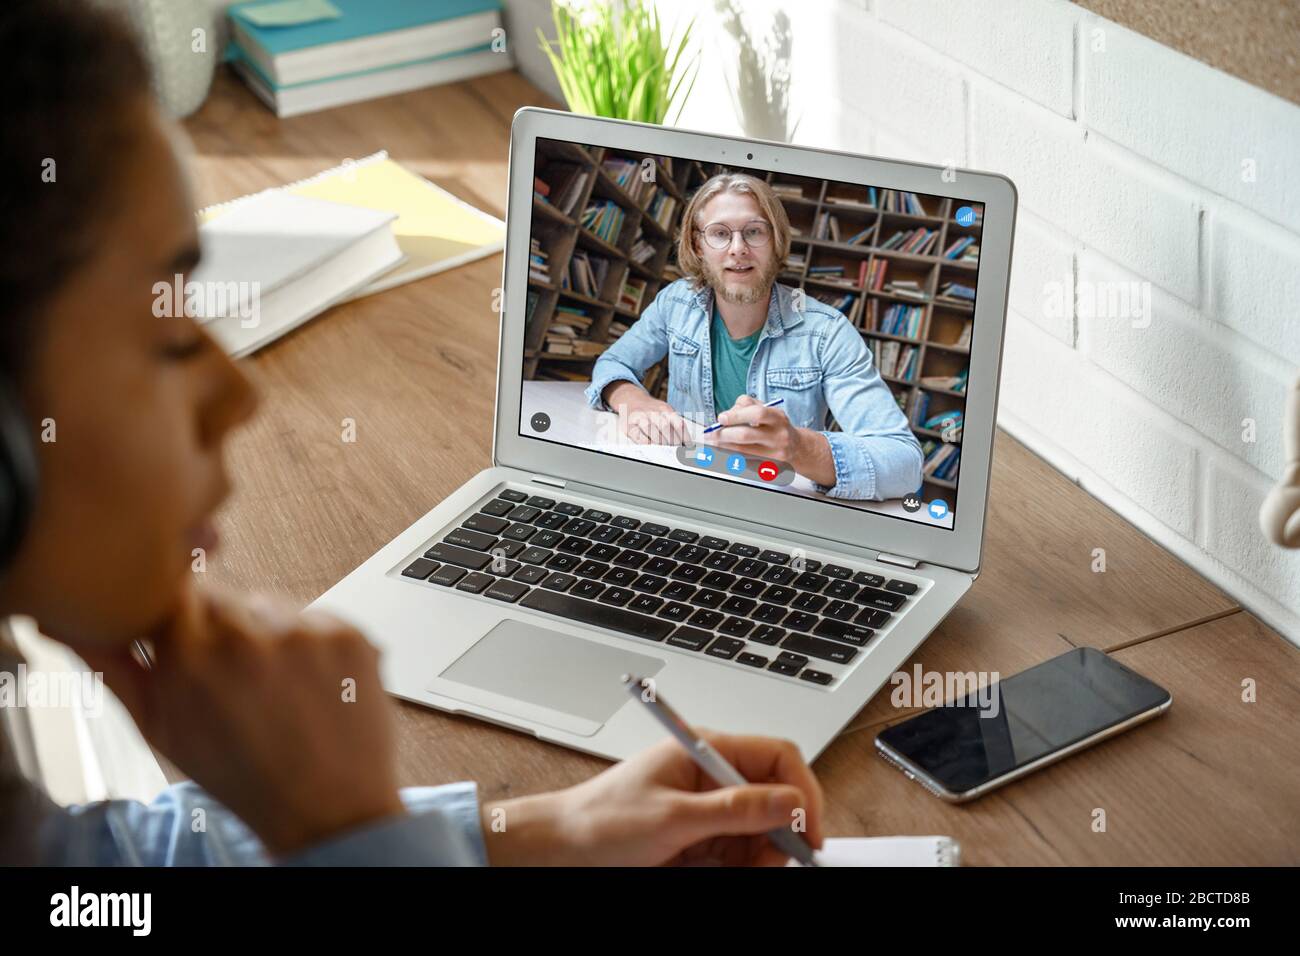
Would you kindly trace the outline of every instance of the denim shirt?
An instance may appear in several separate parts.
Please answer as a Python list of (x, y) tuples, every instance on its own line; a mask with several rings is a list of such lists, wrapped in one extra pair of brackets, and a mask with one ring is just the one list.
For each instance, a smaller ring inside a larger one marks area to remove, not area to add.
[(33, 839), (28, 848), (0, 845), (0, 862), (48, 865), (101, 866), (263, 866), (274, 863), (290, 866), (483, 866), (488, 864), (475, 783), (466, 782), (435, 787), (406, 788), (399, 792), (407, 813), (342, 833), (276, 860), (242, 821), (191, 781), (170, 786), (148, 805), (133, 800), (113, 800), (64, 808), (56, 806), (33, 784), (10, 794), (0, 804), (13, 818), (0, 828), (6, 844), (22, 837), (10, 829), (21, 823)]
[[(814, 483), (818, 491), (837, 498), (879, 500), (902, 497), (921, 488), (922, 451), (887, 384), (882, 380), (862, 336), (841, 312), (810, 295), (803, 296), (803, 309), (795, 308), (795, 289), (774, 282), (766, 321), (748, 371), (747, 392), (763, 403), (784, 398), (782, 408), (794, 426), (820, 432), (830, 445), (836, 479), (832, 487)], [(695, 292), (686, 277), (664, 287), (638, 320), (597, 359), (586, 395), (591, 407), (609, 410), (600, 395), (609, 384), (622, 380), (640, 383), (647, 370), (668, 355), (668, 402), (679, 414), (705, 425), (715, 422), (710, 332), (714, 292), (709, 285)], [(841, 431), (825, 430), (831, 416)]]

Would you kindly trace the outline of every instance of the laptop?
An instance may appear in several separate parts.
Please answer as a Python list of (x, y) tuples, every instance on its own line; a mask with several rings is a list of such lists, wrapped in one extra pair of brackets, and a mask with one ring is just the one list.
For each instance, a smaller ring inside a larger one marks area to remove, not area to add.
[[(513, 117), (492, 462), (313, 603), (354, 623), (381, 647), (384, 687), (404, 700), (502, 725), (580, 751), (618, 759), (654, 744), (663, 732), (626, 693), (623, 675), (635, 675), (698, 728), (789, 738), (809, 761), (820, 753), (949, 613), (979, 574), (1016, 204), (1016, 188), (1004, 176), (526, 107)], [(758, 332), (732, 339), (732, 358), (758, 337), (746, 367), (751, 427), (711, 428), (728, 402), (715, 324), (758, 314)], [(659, 427), (634, 427), (636, 404), (606, 402), (614, 385), (656, 403)], [(696, 230), (682, 246), (681, 231), (696, 194)], [(774, 444), (787, 425), (807, 441)], [(778, 447), (804, 450), (794, 462), (773, 455)]]

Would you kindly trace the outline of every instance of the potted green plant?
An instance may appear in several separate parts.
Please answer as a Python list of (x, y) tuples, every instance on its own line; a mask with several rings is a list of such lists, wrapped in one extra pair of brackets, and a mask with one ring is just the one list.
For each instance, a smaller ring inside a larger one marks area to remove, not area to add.
[[(616, 23), (614, 4), (586, 2), (576, 6), (569, 0), (552, 0), (552, 15), (557, 37), (549, 42), (539, 27), (538, 34), (542, 48), (550, 60), (570, 110), (580, 113), (663, 125), (670, 106), (677, 104), (674, 122), (691, 90), (698, 70), (698, 53), (682, 62), (695, 18), (688, 21), (674, 48), (671, 36), (665, 37), (654, 4), (645, 0), (623, 0)], [(681, 84), (691, 77), (683, 93)]]

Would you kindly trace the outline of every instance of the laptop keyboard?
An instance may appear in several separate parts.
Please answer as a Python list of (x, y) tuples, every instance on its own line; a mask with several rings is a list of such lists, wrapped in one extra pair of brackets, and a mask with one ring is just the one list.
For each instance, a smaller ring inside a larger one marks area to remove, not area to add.
[(848, 566), (805, 559), (801, 563), (791, 553), (599, 510), (509, 488), (486, 502), (401, 571), (405, 577), (467, 592), (649, 641), (658, 642), (742, 666), (822, 686), (833, 685), (876, 636), (905, 612), (919, 584)]

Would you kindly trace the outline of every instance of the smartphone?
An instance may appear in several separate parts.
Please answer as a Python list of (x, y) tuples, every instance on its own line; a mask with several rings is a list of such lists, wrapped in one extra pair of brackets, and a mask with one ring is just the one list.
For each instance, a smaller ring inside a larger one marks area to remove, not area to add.
[(955, 803), (969, 801), (1009, 782), (1163, 713), (1173, 702), (1169, 692), (1099, 651), (1085, 647), (1070, 651), (1020, 673), (887, 728), (874, 739), (879, 754), (942, 799)]

